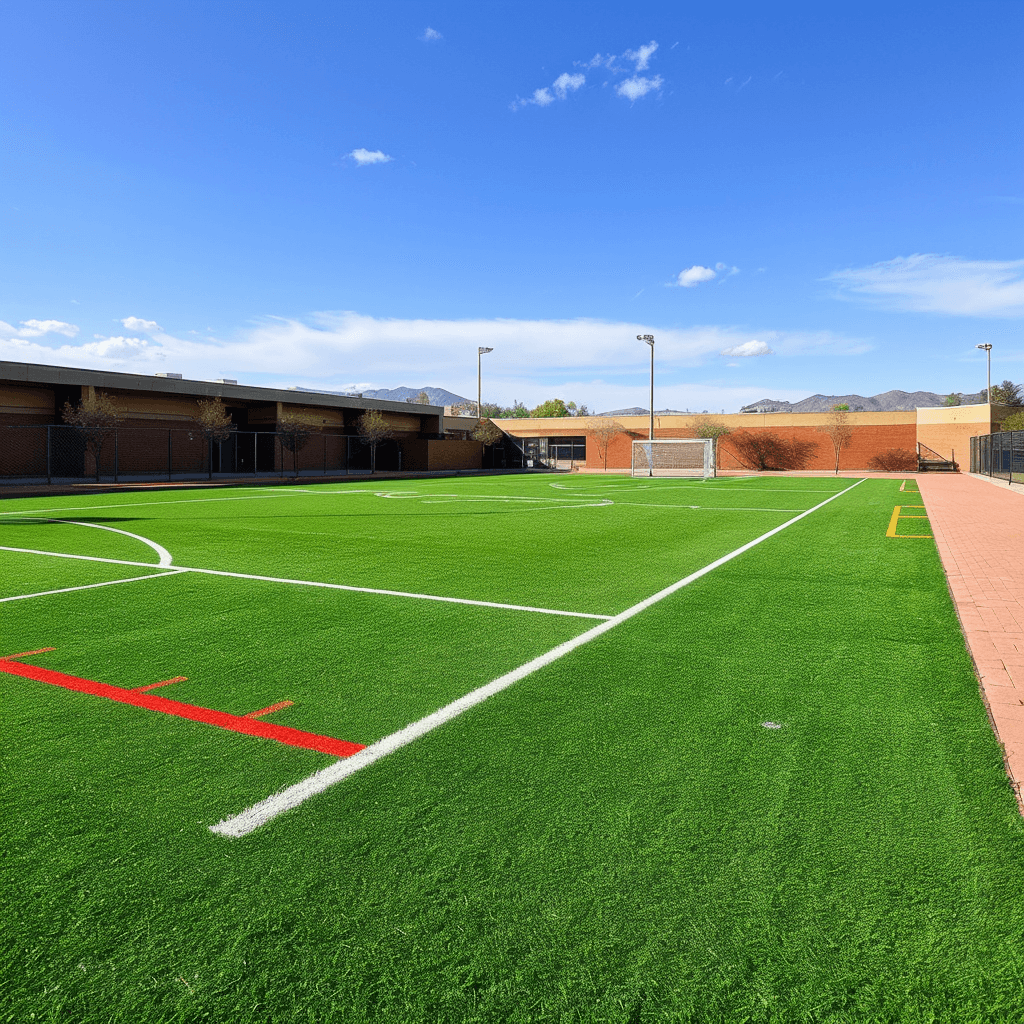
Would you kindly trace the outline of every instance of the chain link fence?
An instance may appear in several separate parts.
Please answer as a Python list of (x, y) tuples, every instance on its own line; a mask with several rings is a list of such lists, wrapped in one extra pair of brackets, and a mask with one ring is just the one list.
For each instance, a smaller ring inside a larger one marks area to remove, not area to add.
[[(365, 439), (353, 435), (314, 433), (296, 442), (294, 435), (272, 432), (236, 431), (222, 441), (210, 440), (198, 430), (136, 427), (82, 429), (65, 425), (0, 426), (0, 481), (66, 483), (85, 481), (115, 482), (210, 479), (218, 478), (346, 475), (371, 472), (371, 447)], [(402, 454), (399, 442), (389, 441), (376, 446), (376, 470), (401, 470)]]
[(1018, 483), (1024, 482), (1024, 431), (1006, 431), (971, 438), (970, 472), (1001, 478), (1013, 484), (1015, 475)]

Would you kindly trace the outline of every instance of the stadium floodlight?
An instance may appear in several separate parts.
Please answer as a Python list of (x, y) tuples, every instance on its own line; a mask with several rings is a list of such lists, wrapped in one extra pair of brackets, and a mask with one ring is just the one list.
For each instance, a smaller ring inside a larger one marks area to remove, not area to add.
[(650, 346), (651, 354), (650, 383), (650, 417), (649, 440), (654, 441), (654, 340), (654, 335), (646, 334), (637, 336), (637, 340), (643, 341)]
[(975, 345), (977, 349), (985, 350), (987, 353), (988, 368), (987, 373), (987, 403), (990, 405), (992, 401), (991, 386), (991, 354), (992, 344), (987, 343)]
[(705, 479), (716, 476), (713, 439), (709, 438), (688, 438), (682, 439), (634, 440), (632, 446), (631, 476), (643, 476), (699, 477)]
[(478, 348), (478, 386), (477, 419), (481, 419), (481, 355), (492, 352), (494, 348), (482, 346)]

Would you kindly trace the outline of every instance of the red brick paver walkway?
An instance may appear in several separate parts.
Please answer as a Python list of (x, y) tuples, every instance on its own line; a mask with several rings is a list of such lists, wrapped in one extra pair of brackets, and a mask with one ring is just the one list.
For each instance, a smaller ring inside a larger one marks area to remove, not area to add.
[(1024, 813), (1024, 604), (1024, 494), (991, 486), (988, 482), (951, 474), (929, 474), (916, 477), (968, 644), (980, 676), (983, 696), (988, 706), (1020, 804)]

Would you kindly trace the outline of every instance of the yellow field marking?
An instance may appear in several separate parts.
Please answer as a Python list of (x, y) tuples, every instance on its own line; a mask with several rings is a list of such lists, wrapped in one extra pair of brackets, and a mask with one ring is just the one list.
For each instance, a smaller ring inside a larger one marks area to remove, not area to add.
[(891, 538), (904, 539), (933, 539), (931, 535), (901, 535), (896, 532), (899, 520), (903, 518), (916, 518), (927, 519), (928, 515), (911, 514), (907, 514), (902, 511), (904, 508), (919, 509), (925, 509), (924, 505), (911, 505), (901, 506), (897, 505), (894, 509), (887, 531), (886, 536)]

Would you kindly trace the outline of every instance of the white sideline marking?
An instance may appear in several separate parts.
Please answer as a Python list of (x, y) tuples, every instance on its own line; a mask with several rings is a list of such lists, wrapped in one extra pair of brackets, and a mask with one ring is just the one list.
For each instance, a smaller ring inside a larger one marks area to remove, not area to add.
[(15, 601), (38, 597), (47, 596), (83, 590), (141, 581), (163, 577), (177, 575), (181, 570), (172, 567), (171, 571), (143, 576), (64, 588), (43, 592), (0, 598), (0, 603)]
[(158, 567), (165, 568), (171, 567), (173, 559), (170, 553), (163, 547), (157, 543), (142, 536), (123, 530), (99, 524), (47, 517), (32, 516), (27, 518), (49, 522), (60, 523), (96, 528), (123, 535), (139, 541), (153, 549), (159, 557)]
[(750, 507), (731, 507), (684, 505), (673, 505), (658, 503), (647, 503), (616, 501), (616, 505), (635, 507), (664, 508), (679, 508), (697, 510), (722, 511), (747, 511), (792, 513), (805, 511), (801, 509), (781, 509)]
[(291, 492), (303, 490), (298, 488), (289, 488), (267, 494), (251, 494), (228, 497), (210, 498), (202, 498), (154, 501), (112, 503), (110, 504), (86, 506), (71, 506), (37, 509), (29, 509), (6, 512), (0, 512), (0, 515), (9, 516), (35, 517), (40, 513), (90, 510), (101, 511), (111, 508), (138, 507), (146, 507), (160, 505), (175, 505), (191, 503), (200, 503), (253, 500), (271, 497), (287, 497)]
[[(400, 591), (276, 577), (184, 566), (169, 566), (178, 573), (193, 573), (274, 583), (278, 583), (424, 600), (562, 616), (602, 620), (608, 620), (612, 616), (518, 605)], [(4, 551), (142, 567), (154, 569), (153, 563), (148, 563), (91, 556), (0, 546), (0, 551)]]
[(241, 837), (362, 769), (403, 747), (519, 681), (605, 633), (799, 521), (864, 482), (863, 478), (836, 494), (635, 605), (512, 671), (484, 685), (417, 721), (381, 739), (348, 758), (338, 760), (297, 783), (237, 814), (209, 827), (211, 831), (228, 837)]

